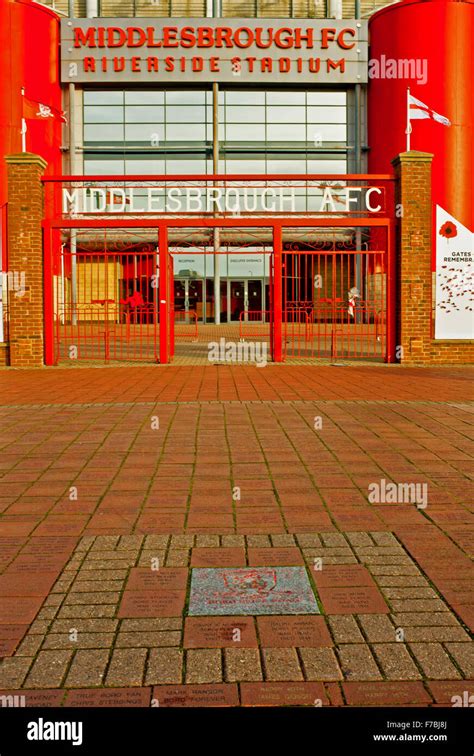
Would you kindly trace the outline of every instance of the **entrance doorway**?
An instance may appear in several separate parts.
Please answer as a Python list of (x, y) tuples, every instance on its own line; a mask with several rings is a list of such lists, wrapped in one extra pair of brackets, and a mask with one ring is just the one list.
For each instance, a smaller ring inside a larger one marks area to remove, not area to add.
[(235, 322), (242, 320), (247, 321), (250, 317), (253, 321), (260, 319), (264, 309), (263, 296), (264, 289), (262, 280), (258, 279), (246, 279), (242, 280), (227, 280), (227, 313), (228, 321)]

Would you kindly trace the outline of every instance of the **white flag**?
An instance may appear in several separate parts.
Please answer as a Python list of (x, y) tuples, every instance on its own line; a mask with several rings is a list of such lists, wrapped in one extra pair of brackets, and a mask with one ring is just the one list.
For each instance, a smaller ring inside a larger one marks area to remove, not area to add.
[(446, 126), (451, 126), (451, 123), (449, 119), (437, 113), (421, 101), (409, 94), (408, 98), (409, 110), (408, 116), (409, 120), (422, 119), (432, 119)]

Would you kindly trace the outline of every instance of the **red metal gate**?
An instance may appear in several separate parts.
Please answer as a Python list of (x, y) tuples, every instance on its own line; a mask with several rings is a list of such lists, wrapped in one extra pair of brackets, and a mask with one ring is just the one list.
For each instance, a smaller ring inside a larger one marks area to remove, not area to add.
[(59, 259), (55, 261), (53, 282), (55, 362), (88, 361), (157, 361), (159, 352), (159, 272), (156, 237), (156, 232), (150, 233), (121, 229), (119, 234), (113, 230), (103, 229), (98, 234), (96, 230), (73, 229), (63, 234)]
[[(294, 229), (295, 240), (283, 251), (283, 358), (384, 359), (386, 354), (387, 290), (388, 265), (386, 249), (374, 249), (370, 229), (365, 232), (349, 229), (312, 233), (307, 229), (302, 232)], [(380, 233), (377, 229), (377, 236), (380, 243)]]

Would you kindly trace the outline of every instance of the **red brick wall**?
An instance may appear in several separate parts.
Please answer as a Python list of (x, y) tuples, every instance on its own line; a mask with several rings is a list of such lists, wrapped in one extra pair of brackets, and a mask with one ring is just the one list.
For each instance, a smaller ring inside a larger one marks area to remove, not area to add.
[(8, 179), (8, 265), (10, 274), (21, 280), (24, 273), (25, 292), (23, 296), (17, 296), (15, 291), (9, 290), (10, 336), (10, 365), (16, 367), (41, 367), (44, 363), (43, 292), (43, 253), (42, 244), (43, 188), (40, 180), (46, 166), (45, 161), (39, 156), (28, 153), (6, 156)]
[(433, 279), (431, 269), (432, 222), (431, 165), (433, 154), (412, 151), (399, 155), (393, 162), (397, 179), (396, 202), (402, 209), (397, 231), (398, 266), (397, 275), (397, 345), (402, 347), (401, 364), (460, 364), (474, 362), (474, 341), (440, 341), (432, 338), (432, 309)]

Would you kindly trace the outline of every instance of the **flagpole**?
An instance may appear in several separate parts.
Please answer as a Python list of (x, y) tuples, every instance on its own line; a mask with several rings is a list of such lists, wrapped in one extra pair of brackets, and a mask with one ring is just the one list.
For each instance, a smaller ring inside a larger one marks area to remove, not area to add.
[(26, 153), (26, 135), (27, 127), (26, 120), (24, 117), (24, 89), (22, 86), (21, 91), (22, 114), (21, 125), (22, 149), (22, 153)]
[(411, 123), (409, 115), (410, 113), (409, 108), (410, 92), (410, 88), (407, 88), (407, 99), (406, 103), (407, 113), (406, 136), (406, 151), (409, 152), (411, 148), (411, 142), (410, 138), (411, 132)]

